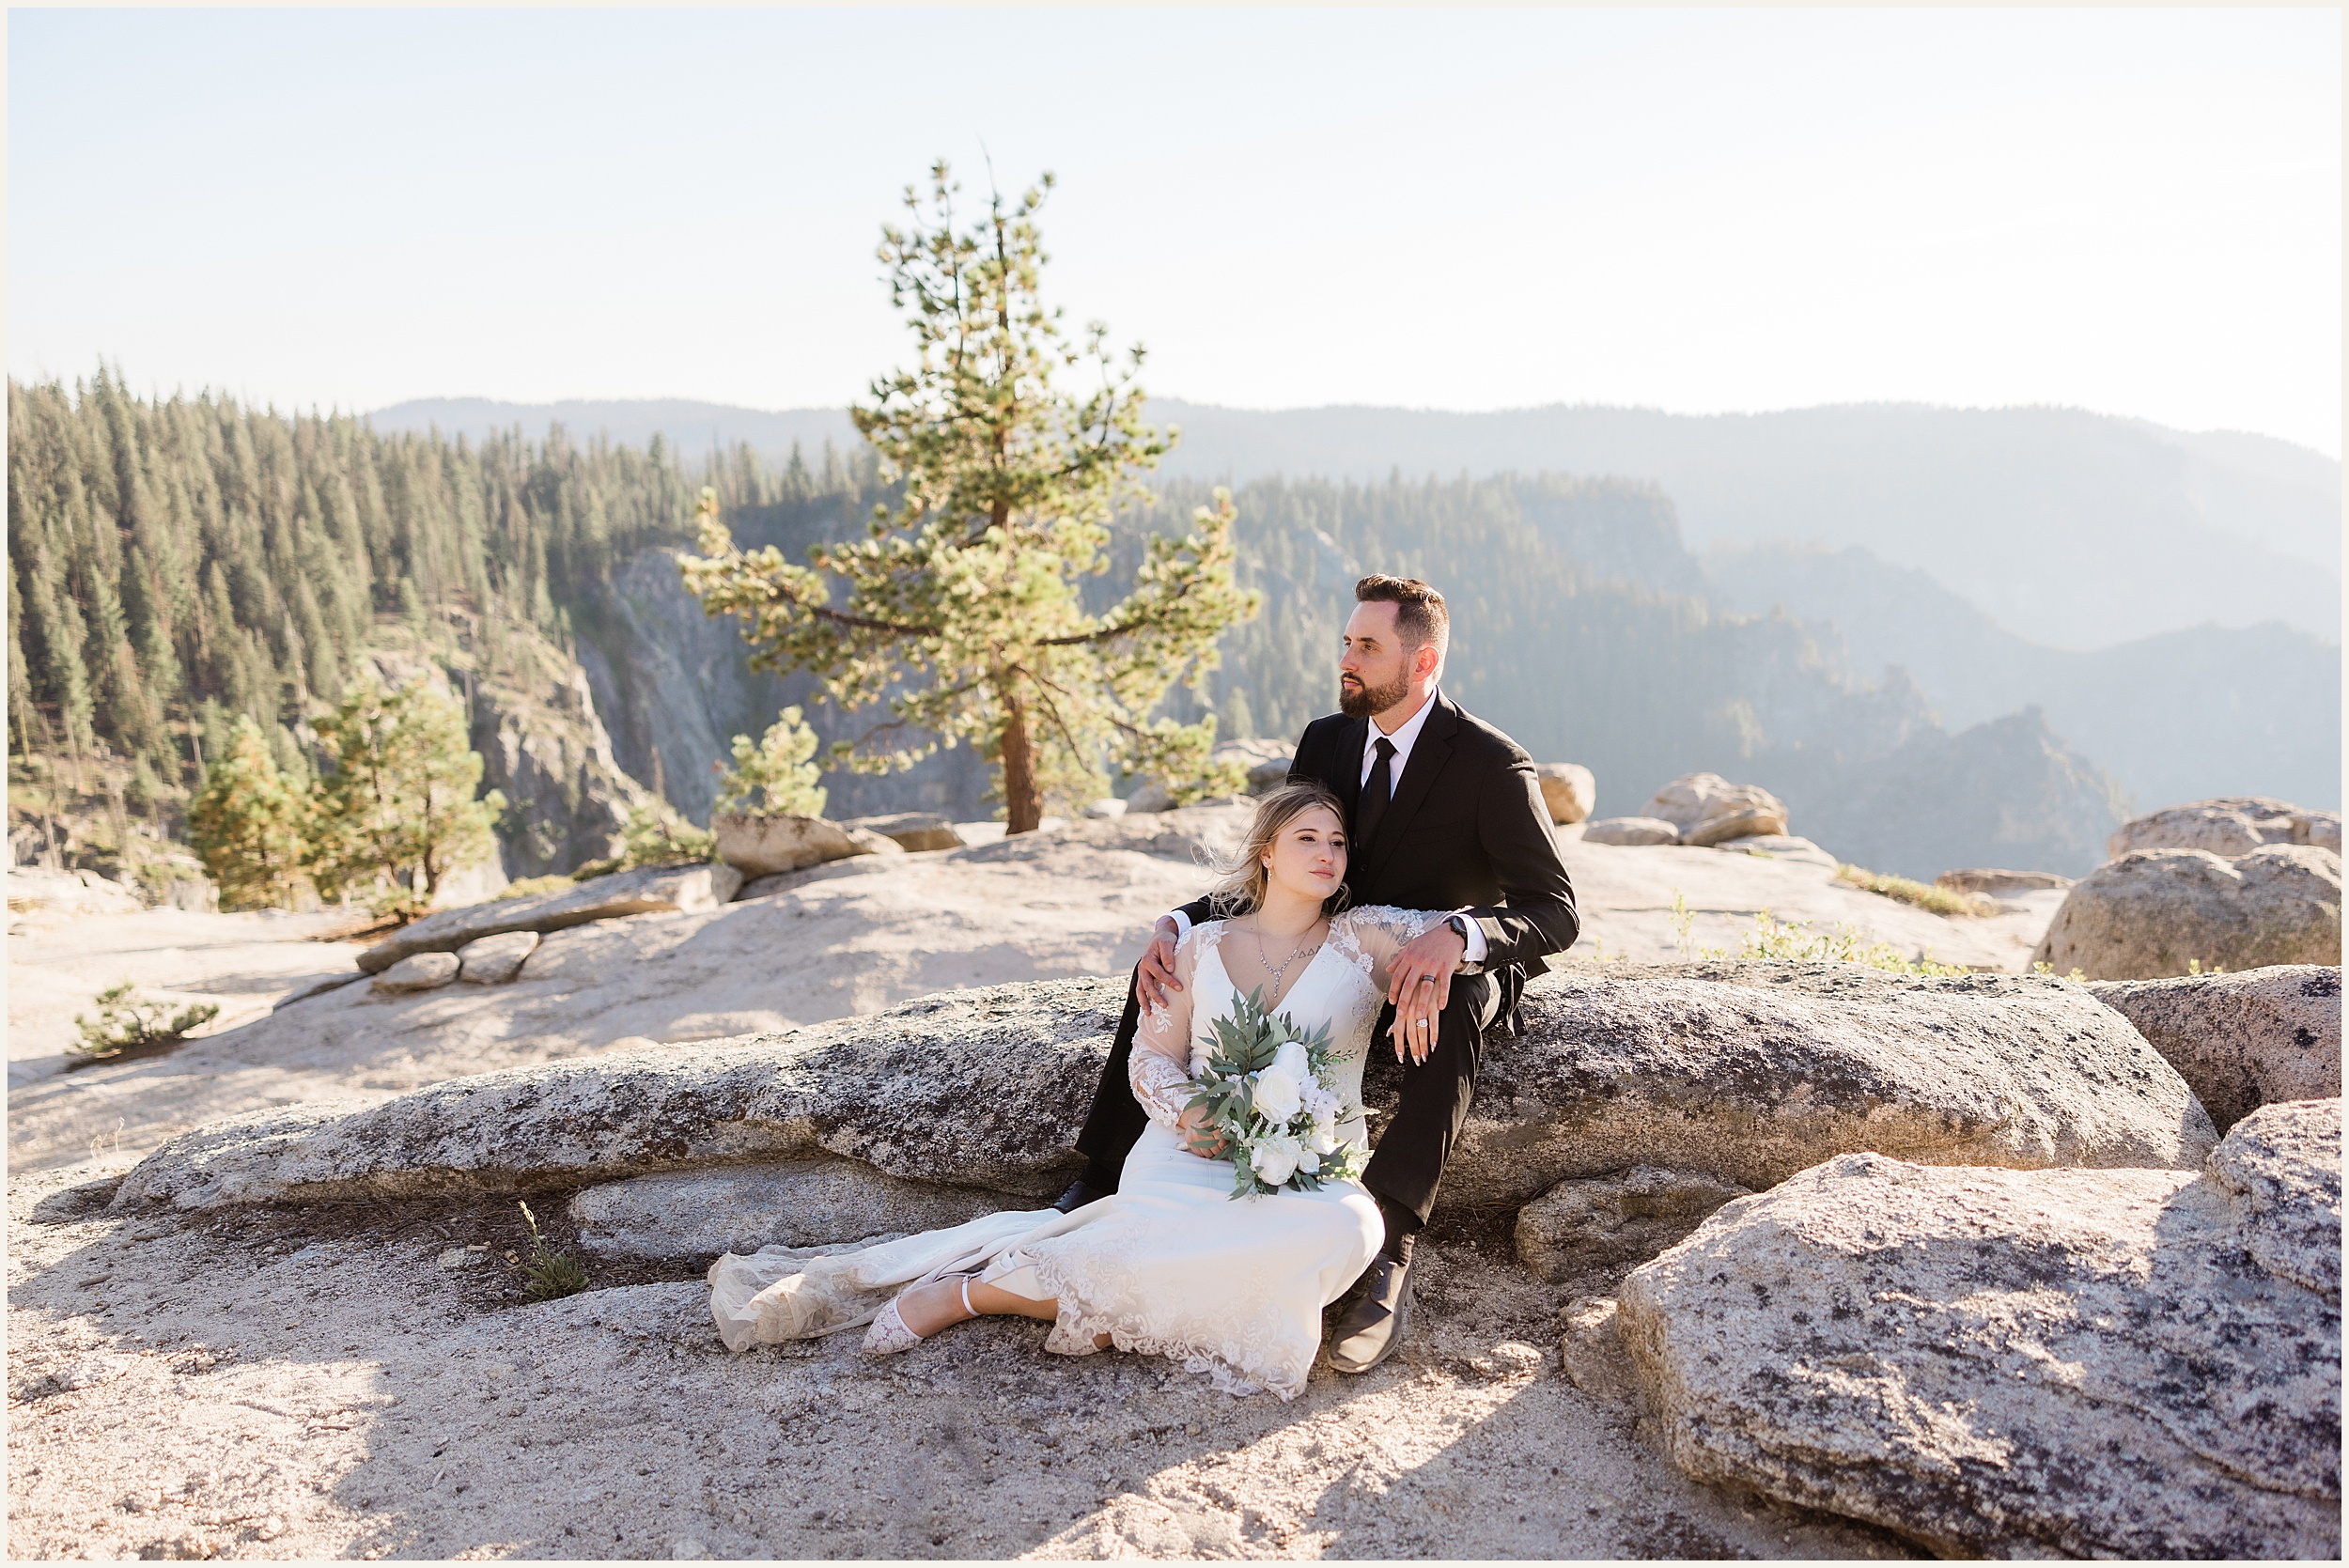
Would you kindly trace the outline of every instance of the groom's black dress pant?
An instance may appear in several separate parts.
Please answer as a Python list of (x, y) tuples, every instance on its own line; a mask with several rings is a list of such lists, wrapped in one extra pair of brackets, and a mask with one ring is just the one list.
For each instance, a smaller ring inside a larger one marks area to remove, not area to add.
[[(1423, 1225), (1433, 1207), (1446, 1162), (1472, 1100), (1485, 1042), (1500, 1021), (1512, 1016), (1523, 986), (1521, 971), (1512, 968), (1494, 973), (1455, 975), (1449, 1003), (1439, 1017), (1437, 1044), (1423, 1064), (1405, 1063), (1397, 1109), (1377, 1141), (1362, 1181), (1372, 1193), (1415, 1215)], [(1089, 1114), (1076, 1145), (1090, 1160), (1083, 1179), (1099, 1192), (1116, 1191), (1124, 1161), (1149, 1121), (1131, 1093), (1128, 1068), (1139, 1022), (1138, 991), (1129, 980), (1128, 997)], [(1392, 1052), (1392, 1008), (1381, 1007), (1370, 1049)]]

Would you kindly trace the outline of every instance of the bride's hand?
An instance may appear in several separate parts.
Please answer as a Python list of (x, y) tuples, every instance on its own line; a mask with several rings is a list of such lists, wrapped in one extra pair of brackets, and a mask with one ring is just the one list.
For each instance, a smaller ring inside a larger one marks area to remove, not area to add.
[(1204, 1130), (1200, 1124), (1203, 1113), (1195, 1110), (1188, 1110), (1177, 1124), (1177, 1129), (1188, 1151), (1201, 1158), (1211, 1159), (1219, 1157), (1227, 1146), (1227, 1141), (1221, 1134)]

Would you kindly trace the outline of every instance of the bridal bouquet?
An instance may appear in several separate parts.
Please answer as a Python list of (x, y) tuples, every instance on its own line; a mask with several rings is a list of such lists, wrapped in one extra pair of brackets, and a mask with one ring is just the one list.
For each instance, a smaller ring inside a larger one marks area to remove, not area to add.
[(1253, 990), (1237, 1003), (1233, 1014), (1212, 1024), (1216, 1046), (1190, 1104), (1206, 1111), (1201, 1132), (1223, 1137), (1222, 1157), (1236, 1165), (1233, 1197), (1252, 1197), (1287, 1188), (1315, 1191), (1325, 1181), (1354, 1177), (1362, 1166), (1362, 1150), (1337, 1138), (1337, 1124), (1349, 1115), (1330, 1087), (1332, 1048), (1326, 1025), (1307, 1035), (1284, 1014), (1268, 1014)]

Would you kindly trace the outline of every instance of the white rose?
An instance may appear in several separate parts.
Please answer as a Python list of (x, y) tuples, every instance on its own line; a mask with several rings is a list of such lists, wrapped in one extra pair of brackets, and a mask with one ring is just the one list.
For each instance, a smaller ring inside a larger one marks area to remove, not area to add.
[(1334, 1124), (1316, 1121), (1312, 1132), (1304, 1141), (1304, 1147), (1316, 1157), (1330, 1155), (1339, 1147), (1335, 1134)]
[(1268, 1187), (1278, 1188), (1294, 1174), (1302, 1151), (1296, 1140), (1283, 1136), (1276, 1136), (1263, 1140), (1252, 1151), (1252, 1166), (1258, 1177)]
[(1284, 1126), (1289, 1119), (1299, 1113), (1302, 1104), (1301, 1085), (1297, 1075), (1286, 1069), (1283, 1061), (1277, 1056), (1275, 1062), (1258, 1074), (1252, 1094), (1252, 1108), (1268, 1118), (1275, 1126)]

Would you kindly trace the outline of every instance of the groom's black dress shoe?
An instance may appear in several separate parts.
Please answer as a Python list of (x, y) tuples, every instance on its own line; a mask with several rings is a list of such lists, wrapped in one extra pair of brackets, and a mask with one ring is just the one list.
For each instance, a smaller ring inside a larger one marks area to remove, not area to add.
[(1359, 1374), (1371, 1370), (1393, 1353), (1408, 1333), (1412, 1296), (1408, 1265), (1381, 1255), (1363, 1277), (1364, 1293), (1342, 1316), (1333, 1330), (1330, 1353), (1330, 1364), (1341, 1373)]
[(1050, 1206), (1065, 1214), (1093, 1203), (1108, 1195), (1081, 1177), (1072, 1183), (1068, 1188)]

